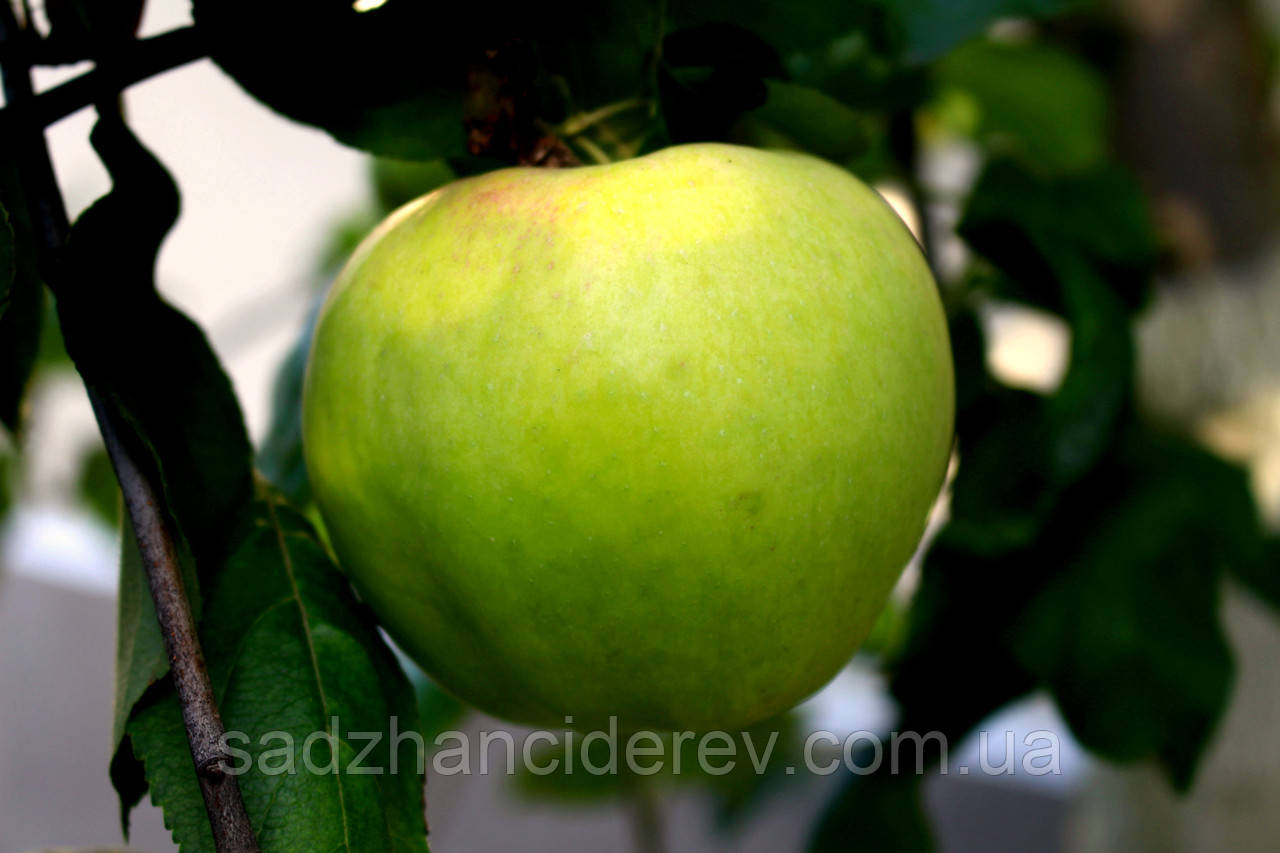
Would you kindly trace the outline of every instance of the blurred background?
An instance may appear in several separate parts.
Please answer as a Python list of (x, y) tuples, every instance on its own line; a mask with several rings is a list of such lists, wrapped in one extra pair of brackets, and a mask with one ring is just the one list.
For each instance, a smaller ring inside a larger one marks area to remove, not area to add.
[[(914, 115), (919, 144), (916, 186), (868, 165), (867, 173), (931, 251), (944, 284), (972, 280), (971, 245), (956, 234), (971, 188), (1002, 145), (1022, 146), (1047, 160), (1093, 157), (1098, 144), (1139, 180), (1160, 243), (1154, 294), (1136, 314), (1136, 390), (1143, 415), (1244, 467), (1264, 526), (1280, 528), (1280, 205), (1275, 52), (1280, 22), (1279, 0), (1111, 0), (1058, 26), (1009, 17), (977, 33), (943, 60), (942, 82)], [(296, 393), (297, 348), (319, 297), (354, 240), (394, 204), (452, 176), (447, 166), (381, 162), (261, 106), (207, 59), (130, 88), (124, 104), (135, 131), (177, 177), (183, 193), (182, 216), (160, 254), (158, 280), (163, 295), (202, 324), (235, 384), (255, 444), (289, 444), (289, 396)], [(0, 853), (55, 847), (119, 847), (118, 802), (109, 782), (118, 542), (116, 491), (80, 381), (54, 340), (45, 346), (32, 386), (22, 452), (0, 450), (7, 488), (0, 542)], [(1228, 579), (1219, 610), (1234, 662), (1234, 688), (1188, 793), (1176, 794), (1155, 761), (1117, 766), (1080, 745), (1051, 694), (1034, 689), (978, 725), (994, 732), (1052, 731), (1062, 743), (1059, 775), (929, 776), (923, 801), (939, 851), (1162, 851), (1275, 851), (1280, 826), (1280, 622), (1254, 586)], [(434, 851), (627, 850), (643, 844), (655, 815), (667, 851), (801, 850), (847, 778), (799, 775), (745, 783), (696, 780), (657, 792), (651, 809), (615, 792), (495, 776), (434, 776), (427, 787)], [(1073, 347), (1072, 325), (1029, 300), (1005, 298), (997, 286), (978, 309), (986, 369), (1003, 385), (1051, 396), (1064, 380)], [(792, 732), (889, 730), (898, 711), (881, 663), (903, 631), (922, 573), (917, 564), (906, 572), (875, 644), (789, 722)], [(86, 142), (93, 117), (83, 110), (48, 131), (58, 179), (73, 215), (108, 189), (110, 181)], [(423, 683), (427, 721), (472, 732), (500, 725), (457, 707)], [(132, 850), (174, 850), (157, 809), (146, 803), (134, 814)], [(191, 21), (183, 0), (151, 0), (141, 32), (159, 33)], [(987, 660), (976, 655), (948, 687), (957, 703), (985, 687)], [(284, 486), (298, 470), (286, 453), (266, 453), (262, 464)], [(974, 622), (1008, 599), (994, 586), (972, 598)], [(45, 89), (84, 68), (47, 69), (37, 81)], [(953, 747), (953, 763), (977, 752), (972, 739)]]

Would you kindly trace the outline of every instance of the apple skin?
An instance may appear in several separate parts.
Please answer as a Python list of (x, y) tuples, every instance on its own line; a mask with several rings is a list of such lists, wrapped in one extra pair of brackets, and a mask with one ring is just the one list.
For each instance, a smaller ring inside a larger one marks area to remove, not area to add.
[(304, 390), (304, 449), (314, 493), (342, 566), (392, 637), (443, 687), (490, 714), (529, 724), (603, 727), (614, 714), (621, 729), (738, 729), (785, 710), (827, 683), (862, 643), (919, 540), (944, 476), (952, 440), (954, 391), (948, 335), (936, 287), (914, 238), (883, 200), (847, 172), (807, 155), (708, 144), (681, 146), (611, 165), (561, 170), (509, 169), (455, 182), (399, 210), (364, 241), (335, 283), (318, 323)]

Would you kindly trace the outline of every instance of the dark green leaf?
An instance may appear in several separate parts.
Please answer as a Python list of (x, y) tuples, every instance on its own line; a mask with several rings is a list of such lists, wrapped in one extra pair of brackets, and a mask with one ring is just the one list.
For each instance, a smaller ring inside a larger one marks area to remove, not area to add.
[(922, 777), (913, 774), (901, 775), (878, 774), (873, 777), (850, 777), (823, 813), (808, 846), (809, 853), (841, 853), (852, 850), (880, 853), (929, 853), (935, 849), (935, 844), (923, 806), (920, 788)]
[(0, 318), (2, 318), (9, 301), (10, 290), (16, 274), (16, 248), (14, 232), (6, 209), (0, 203)]
[(1096, 70), (1071, 54), (1046, 45), (1000, 43), (984, 40), (965, 45), (948, 54), (938, 65), (939, 85), (945, 95), (958, 93), (973, 100), (977, 110), (977, 133), (987, 150), (1008, 152), (1025, 158), (1032, 164), (1049, 172), (1078, 171), (1100, 164), (1107, 148), (1106, 125), (1108, 107), (1106, 82)]
[[(154, 285), (154, 257), (178, 213), (178, 193), (166, 171), (135, 138), (118, 116), (106, 115), (95, 127), (90, 139), (113, 177), (113, 190), (84, 212), (73, 226), (56, 290), (60, 320), (68, 351), (88, 387), (93, 389), (117, 423), (129, 453), (162, 489), (163, 498), (175, 521), (185, 569), (193, 564), (202, 579), (211, 576), (226, 554), (230, 535), (251, 493), (250, 449), (237, 402), (228, 379), (197, 325), (159, 298)], [(137, 799), (137, 774), (121, 736), (135, 702), (165, 670), (166, 660), (157, 656), (149, 595), (127, 550), (122, 565), (116, 720), (116, 754), (112, 767), (125, 810)], [(194, 608), (198, 608), (200, 585), (192, 576), (186, 586)]]
[(386, 157), (420, 160), (459, 156), (466, 153), (466, 142), (462, 119), (462, 99), (459, 94), (445, 91), (427, 91), (411, 99), (391, 104), (369, 106), (355, 115), (334, 117), (322, 124), (339, 142)]
[[(426, 851), (421, 757), (416, 740), (419, 724), (413, 691), (366, 610), (355, 598), (305, 519), (270, 498), (255, 505), (252, 517), (235, 540), (237, 548), (207, 590), (200, 638), (232, 750), (233, 762), (249, 816), (264, 853), (299, 850)], [(212, 843), (176, 700), (167, 688), (137, 711), (128, 728), (136, 753), (143, 758), (154, 796), (165, 808), (166, 820), (184, 851), (212, 851)], [(352, 762), (370, 741), (359, 733), (376, 733), (381, 736), (357, 766)], [(392, 733), (413, 733), (400, 741), (393, 754)], [(382, 774), (352, 772), (380, 766)]]
[(1145, 198), (1131, 173), (1108, 164), (1081, 174), (1047, 179), (1010, 160), (997, 160), (985, 170), (971, 194), (958, 230), (967, 242), (1010, 277), (1005, 281), (1014, 287), (1011, 296), (1058, 313), (1066, 311), (1061, 281), (1069, 271), (1055, 269), (1064, 257), (1075, 254), (1072, 264), (1083, 262), (1102, 275), (1125, 305), (1136, 310), (1145, 300), (1156, 253), (1154, 232)]
[(1011, 17), (1047, 17), (1088, 5), (1091, 0), (884, 0), (899, 20), (905, 33), (906, 58), (911, 61), (927, 61), (937, 58), (955, 46), (983, 33), (997, 19)]
[(782, 64), (773, 48), (759, 36), (736, 25), (721, 23), (680, 30), (667, 36), (663, 43), (663, 58), (658, 79), (664, 120), (671, 139), (676, 143), (725, 139), (731, 127), (743, 113), (763, 105), (768, 97), (766, 78), (783, 76)]
[(1007, 637), (1009, 627), (1043, 580), (1044, 567), (1027, 564), (1025, 551), (991, 558), (972, 553), (946, 528), (925, 558), (920, 585), (912, 604), (907, 637), (900, 654), (889, 663), (891, 692), (901, 708), (899, 731), (940, 732), (956, 743), (978, 722), (1007, 703), (1021, 697), (1035, 685), (1032, 677), (1010, 652)]
[(425, 4), (394, 0), (364, 13), (347, 0), (237, 0), (195, 0), (194, 17), (209, 43), (212, 58), (252, 95), (290, 118), (322, 127), (344, 142), (395, 156), (452, 156), (463, 152), (462, 97), (472, 38), (450, 28), (447, 13)]
[(986, 342), (977, 308), (974, 304), (965, 304), (952, 309), (948, 315), (949, 339), (951, 343), (956, 386), (956, 403), (957, 421), (963, 423), (973, 406), (983, 401), (993, 382), (987, 371), (986, 362)]
[[(128, 518), (122, 514), (119, 520), (121, 545), (120, 572), (118, 588), (116, 674), (116, 684), (113, 720), (113, 743), (119, 744), (124, 736), (131, 710), (148, 689), (167, 674), (169, 664), (148, 584), (138, 549), (136, 536)], [(178, 555), (187, 597), (194, 617), (198, 620), (202, 610), (202, 596), (190, 554), (183, 551)]]
[(44, 307), (42, 311), (43, 325), (40, 335), (36, 364), (36, 369), (57, 369), (74, 367), (67, 352), (59, 324), (55, 301), (51, 292), (45, 287), (44, 292)]
[[(502, 8), (510, 21), (531, 14), (541, 19), (520, 24), (522, 37), (533, 45), (540, 67), (538, 89), (547, 102), (539, 105), (541, 117), (556, 121), (575, 112), (587, 112), (611, 104), (642, 96), (652, 96), (654, 53), (665, 31), (658, 17), (660, 4), (646, 2), (592, 3), (587, 0), (566, 0), (552, 13), (523, 4)], [(557, 103), (562, 113), (555, 114)]]
[(764, 104), (748, 113), (744, 120), (771, 135), (751, 141), (764, 147), (789, 147), (798, 148), (837, 162), (844, 162), (866, 151), (870, 146), (874, 125), (872, 121), (819, 90), (771, 79), (767, 84), (767, 98)]
[(1143, 202), (1128, 176), (1109, 167), (1062, 179), (1042, 179), (1005, 160), (989, 166), (973, 192), (960, 228), (967, 240), (1005, 273), (993, 279), (1002, 294), (1064, 316), (1072, 331), (1071, 358), (1061, 386), (1048, 398), (991, 388), (972, 364), (960, 378), (969, 377), (957, 420), (961, 463), (952, 506), (952, 538), (975, 553), (991, 554), (1031, 545), (1063, 490), (1085, 475), (1110, 447), (1131, 405), (1134, 359), (1130, 311), (1144, 299), (1154, 254)]
[(154, 256), (178, 213), (178, 194), (166, 171), (118, 119), (102, 119), (90, 138), (113, 177), (113, 190), (84, 212), (73, 226), (68, 244), (66, 269), (55, 291), (66, 346), (83, 378), (132, 430), (126, 437), (135, 455), (163, 485), (165, 499), (203, 574), (217, 565), (225, 550), (228, 533), (251, 492), (250, 446), (232, 387), (199, 327), (159, 297), (154, 286)]
[(1233, 562), (1231, 566), (1236, 578), (1240, 581), (1262, 600), (1280, 611), (1280, 539), (1272, 538), (1256, 560), (1242, 560)]
[(1046, 417), (1052, 443), (1049, 467), (1055, 485), (1067, 485), (1085, 474), (1108, 448), (1131, 401), (1134, 364), (1134, 347), (1129, 317), (1115, 290), (1093, 273), (1080, 257), (1055, 247), (1048, 254), (1052, 268), (1059, 277), (1064, 311), (1072, 330), (1071, 354), (1068, 369), (1058, 390), (1048, 399)]
[(98, 445), (82, 457), (77, 482), (77, 490), (80, 497), (92, 512), (99, 518), (114, 527), (118, 525), (120, 509), (120, 493), (110, 461), (105, 449)]
[(257, 454), (257, 465), (262, 474), (269, 480), (295, 505), (304, 506), (311, 501), (310, 484), (303, 455), (301, 411), (302, 389), (311, 342), (320, 305), (318, 300), (309, 314), (302, 333), (278, 369), (272, 392), (272, 416), (268, 431)]
[(1231, 563), (1256, 560), (1261, 541), (1255, 508), (1243, 472), (1188, 444), (1147, 430), (1133, 429), (1112, 459), (1095, 474), (1096, 488), (1110, 497), (1103, 512), (1094, 512), (1076, 547), (1061, 556), (1062, 570), (1037, 595), (1019, 619), (1013, 637), (1019, 659), (1049, 686), (1073, 731), (1087, 747), (1116, 760), (1159, 758), (1176, 788), (1186, 789), (1209, 737), (1226, 704), (1231, 682), (1231, 656), (1217, 616), (1222, 569)]
[(448, 164), (442, 161), (421, 162), (398, 160), (391, 158), (375, 158), (372, 163), (372, 180), (380, 214), (386, 215), (407, 203), (454, 180), (456, 176)]
[(953, 488), (948, 540), (972, 553), (994, 556), (1032, 543), (1053, 509), (1058, 485), (1052, 474), (1053, 439), (1043, 398), (1028, 392), (1001, 389), (985, 394), (957, 419), (959, 469)]

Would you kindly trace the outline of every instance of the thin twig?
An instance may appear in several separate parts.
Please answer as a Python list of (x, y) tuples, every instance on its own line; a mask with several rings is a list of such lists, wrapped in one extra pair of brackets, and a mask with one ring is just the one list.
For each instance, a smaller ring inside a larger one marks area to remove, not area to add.
[[(89, 396), (131, 520), (164, 639), (192, 755), (218, 853), (257, 853), (258, 849), (235, 776), (225, 773), (224, 729), (206, 669), (195, 624), (183, 584), (173, 534), (159, 494), (121, 440), (117, 417), (95, 388), (88, 387)], [(62, 198), (56, 185), (42, 124), (18, 124), (15, 129), (23, 190), (37, 231), (42, 265), (47, 281), (55, 280), (61, 271), (58, 259), (66, 243), (69, 226)], [(7, 113), (19, 115), (34, 99), (29, 63), (11, 49), (0, 53)], [(129, 75), (97, 73), (80, 78), (87, 103), (111, 98), (118, 89), (108, 88)], [(0, 0), (0, 46), (14, 44), (16, 39), (28, 37), (18, 25), (9, 0)]]

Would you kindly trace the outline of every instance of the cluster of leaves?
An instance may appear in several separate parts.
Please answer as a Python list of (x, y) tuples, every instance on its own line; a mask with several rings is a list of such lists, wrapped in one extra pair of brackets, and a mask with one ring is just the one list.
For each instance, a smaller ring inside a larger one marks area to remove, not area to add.
[[(1083, 744), (1114, 760), (1157, 759), (1184, 789), (1228, 696), (1232, 662), (1217, 616), (1218, 589), (1227, 570), (1280, 602), (1243, 474), (1190, 442), (1145, 423), (1133, 407), (1133, 313), (1142, 305), (1157, 256), (1141, 192), (1108, 155), (1106, 84), (1096, 70), (1049, 39), (998, 42), (982, 36), (1000, 17), (1057, 15), (1083, 5), (1072, 0), (813, 0), (801, 6), (757, 0), (617, 0), (555, 4), (353, 4), (346, 0), (194, 0), (195, 25), (215, 61), (248, 92), (288, 117), (323, 128), (340, 141), (378, 154), (379, 207), (385, 210), (445, 180), (505, 164), (617, 159), (683, 141), (718, 140), (808, 150), (870, 179), (893, 175), (914, 184), (920, 133), (962, 135), (979, 148), (985, 163), (957, 229), (976, 259), (947, 293), (957, 373), (959, 466), (948, 525), (929, 553), (904, 637), (887, 655), (903, 730), (941, 731), (954, 741), (998, 707), (1038, 687), (1048, 689)], [(112, 176), (114, 190), (82, 215), (56, 258), (42, 251), (42, 187), (20, 168), (33, 154), (9, 134), (0, 148), (0, 421), (17, 433), (23, 392), (39, 354), (50, 285), (67, 353), (103, 406), (128, 427), (124, 442), (161, 489), (179, 541), (212, 681), (228, 728), (246, 733), (253, 764), (303, 761), (307, 734), (341, 719), (344, 731), (418, 726), (414, 691), (302, 512), (308, 500), (297, 410), (308, 340), (301, 340), (280, 374), (274, 425), (256, 460), (278, 491), (254, 480), (251, 450), (231, 386), (198, 327), (155, 293), (154, 254), (178, 214), (177, 187), (105, 100), (92, 141)], [(149, 787), (184, 851), (213, 849), (133, 534), (125, 528), (113, 777), (126, 813)], [(240, 782), (262, 849), (425, 850), (421, 777), (249, 773)], [(980, 311), (994, 301), (1015, 301), (1060, 316), (1072, 331), (1071, 361), (1061, 385), (1048, 395), (1006, 387), (987, 370)], [(815, 830), (813, 850), (840, 849), (856, 838), (878, 850), (927, 850), (917, 774), (850, 779)], [(139, 4), (49, 3), (56, 38), (127, 51)], [(740, 812), (777, 779), (715, 779), (725, 818)], [(428, 730), (460, 713), (455, 702), (419, 684)], [(343, 763), (352, 747), (337, 730), (305, 756), (323, 767), (328, 749)], [(524, 779), (530, 790), (566, 793), (574, 779)], [(629, 793), (639, 781), (623, 775), (593, 793)], [(293, 748), (282, 754), (267, 733), (292, 734)]]

